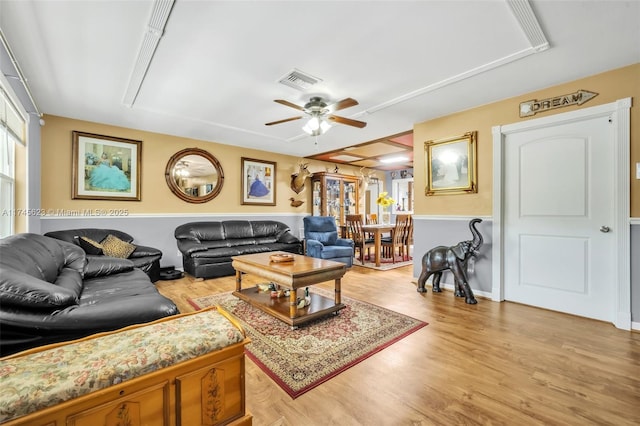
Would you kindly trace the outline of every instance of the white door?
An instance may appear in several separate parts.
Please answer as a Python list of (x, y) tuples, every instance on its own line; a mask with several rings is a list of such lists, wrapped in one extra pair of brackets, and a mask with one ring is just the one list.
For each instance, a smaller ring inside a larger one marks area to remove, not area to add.
[(606, 321), (614, 321), (613, 299), (616, 293), (615, 270), (616, 230), (614, 226), (614, 141), (610, 116), (600, 116), (541, 128), (536, 128), (507, 135), (504, 144), (504, 297), (508, 300)]

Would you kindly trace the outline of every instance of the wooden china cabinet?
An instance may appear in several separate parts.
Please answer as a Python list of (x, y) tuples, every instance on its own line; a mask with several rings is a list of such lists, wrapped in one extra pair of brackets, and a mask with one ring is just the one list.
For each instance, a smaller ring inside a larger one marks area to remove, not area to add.
[(335, 218), (338, 227), (345, 225), (345, 219), (347, 214), (358, 214), (359, 210), (358, 177), (333, 173), (323, 172), (313, 173), (311, 178), (312, 188), (312, 215), (317, 216), (331, 216)]

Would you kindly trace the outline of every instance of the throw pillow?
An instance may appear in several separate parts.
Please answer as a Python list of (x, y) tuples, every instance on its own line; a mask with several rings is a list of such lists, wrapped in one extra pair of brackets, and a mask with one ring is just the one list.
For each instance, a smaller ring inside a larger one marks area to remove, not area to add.
[(128, 258), (135, 250), (136, 246), (127, 242), (126, 242), (111, 234), (109, 234), (101, 243), (104, 255), (112, 257), (124, 258)]
[(80, 245), (87, 254), (92, 255), (99, 255), (103, 254), (103, 249), (101, 244), (87, 237), (82, 237), (78, 240)]

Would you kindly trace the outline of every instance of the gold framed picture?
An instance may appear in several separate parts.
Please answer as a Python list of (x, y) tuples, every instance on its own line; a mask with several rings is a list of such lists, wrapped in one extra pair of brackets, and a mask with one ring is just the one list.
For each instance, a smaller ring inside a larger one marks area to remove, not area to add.
[(477, 176), (476, 147), (477, 131), (472, 131), (460, 136), (437, 140), (426, 141), (424, 145), (425, 153), (426, 180), (425, 195), (430, 196), (434, 195), (447, 194), (477, 193)]

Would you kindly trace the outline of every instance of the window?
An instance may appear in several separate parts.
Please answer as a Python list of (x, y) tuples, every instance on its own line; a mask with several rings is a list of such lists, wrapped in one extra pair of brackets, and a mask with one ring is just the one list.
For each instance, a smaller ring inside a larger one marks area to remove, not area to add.
[(398, 179), (392, 180), (392, 197), (397, 203), (393, 210), (398, 213), (411, 214), (413, 213), (414, 197), (413, 183), (413, 178), (406, 178), (402, 179)]
[(4, 87), (0, 84), (0, 197), (0, 238), (14, 234), (16, 216), (15, 211), (15, 144), (20, 143), (24, 145), (26, 140), (26, 120), (20, 115), (6, 92)]

